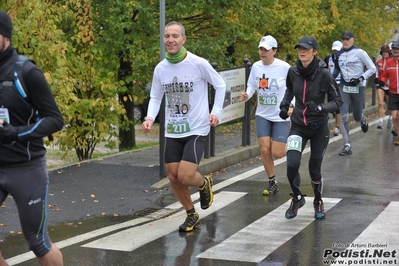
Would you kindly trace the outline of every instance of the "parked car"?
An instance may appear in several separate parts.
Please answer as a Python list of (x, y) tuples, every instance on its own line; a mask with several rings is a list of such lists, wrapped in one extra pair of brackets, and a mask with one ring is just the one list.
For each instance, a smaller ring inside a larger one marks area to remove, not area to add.
[(149, 101), (150, 101), (150, 97), (148, 95), (148, 97), (144, 99), (144, 101), (140, 104), (134, 106), (133, 108), (134, 114), (133, 113), (135, 121), (139, 121), (143, 122), (145, 117), (147, 113)]
[[(145, 117), (147, 114), (148, 107), (150, 99), (150, 96), (147, 96), (142, 103), (134, 106), (133, 108), (134, 114), (133, 113), (135, 121), (139, 121), (143, 122)], [(155, 119), (155, 122), (159, 122), (159, 113), (158, 115)]]

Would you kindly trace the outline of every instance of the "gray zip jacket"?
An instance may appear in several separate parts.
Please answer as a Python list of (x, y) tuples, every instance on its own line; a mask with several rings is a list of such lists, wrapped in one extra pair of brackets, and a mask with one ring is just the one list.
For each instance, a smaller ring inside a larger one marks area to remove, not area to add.
[[(349, 81), (353, 78), (360, 78), (364, 81), (366, 80), (376, 72), (376, 68), (373, 62), (366, 52), (362, 49), (356, 46), (353, 46), (347, 50), (343, 49), (337, 52), (336, 54), (338, 58), (338, 67), (334, 71), (333, 75), (335, 79), (341, 72), (341, 83), (344, 85), (351, 85)], [(365, 86), (365, 82), (359, 84), (359, 86)]]

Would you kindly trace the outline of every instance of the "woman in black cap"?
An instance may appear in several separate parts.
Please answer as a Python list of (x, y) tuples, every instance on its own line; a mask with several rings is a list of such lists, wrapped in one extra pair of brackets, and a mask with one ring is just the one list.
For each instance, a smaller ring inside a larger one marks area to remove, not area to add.
[(329, 140), (328, 114), (335, 111), (342, 105), (338, 85), (326, 67), (324, 61), (320, 60), (317, 55), (318, 45), (316, 39), (311, 36), (305, 36), (300, 39), (298, 43), (294, 48), (297, 49), (298, 57), (296, 64), (289, 69), (286, 81), (287, 88), (283, 99), (280, 105), (280, 117), (286, 119), (288, 116), (287, 112), (292, 99), (295, 97), (295, 106), (291, 116), (291, 127), (287, 143), (287, 176), (293, 193), (291, 204), (285, 215), (288, 220), (296, 217), (298, 211), (305, 203), (305, 199), (300, 187), (300, 178), (299, 169), (301, 162), (302, 153), (308, 141), (310, 141), (310, 149), (309, 172), (314, 193), (314, 199), (313, 203), (315, 212), (315, 219), (325, 219), (324, 205), (322, 199), (323, 180), (321, 174), (321, 165)]

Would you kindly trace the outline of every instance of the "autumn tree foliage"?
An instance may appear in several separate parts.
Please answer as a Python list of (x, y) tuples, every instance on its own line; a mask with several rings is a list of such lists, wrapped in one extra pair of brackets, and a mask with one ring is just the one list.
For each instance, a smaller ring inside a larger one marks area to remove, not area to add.
[[(2, 0), (0, 8), (9, 13), (14, 22), (13, 44), (19, 52), (31, 57), (43, 71), (50, 85), (65, 120), (65, 129), (57, 134), (55, 144), (67, 152), (75, 151), (79, 160), (90, 159), (97, 144), (101, 142), (112, 148), (130, 149), (135, 145), (132, 106), (145, 98), (148, 93), (145, 88), (151, 81), (153, 70), (160, 59), (160, 13), (158, 0), (20, 0)], [(378, 56), (379, 47), (390, 42), (397, 27), (398, 5), (397, 0), (310, 0), (302, 2), (288, 0), (246, 1), (216, 0), (196, 0), (190, 1), (166, 0), (166, 23), (173, 20), (179, 21), (185, 26), (187, 38), (186, 49), (218, 64), (218, 69), (242, 65), (244, 57), (253, 62), (259, 60), (257, 49), (260, 38), (268, 34), (273, 35), (279, 43), (278, 57), (292, 64), (296, 61), (296, 52), (293, 48), (301, 36), (312, 35), (319, 41), (319, 55), (323, 57), (330, 53), (331, 43), (339, 39), (343, 30), (351, 30), (356, 36), (355, 44), (366, 50), (370, 56)]]

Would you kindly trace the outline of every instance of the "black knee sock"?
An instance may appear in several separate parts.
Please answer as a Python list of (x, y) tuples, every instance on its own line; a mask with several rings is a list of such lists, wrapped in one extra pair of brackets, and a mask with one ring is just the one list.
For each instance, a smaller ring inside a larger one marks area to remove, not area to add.
[(312, 181), (312, 185), (314, 193), (315, 199), (315, 201), (321, 201), (322, 185), (322, 180), (317, 180), (319, 181)]

